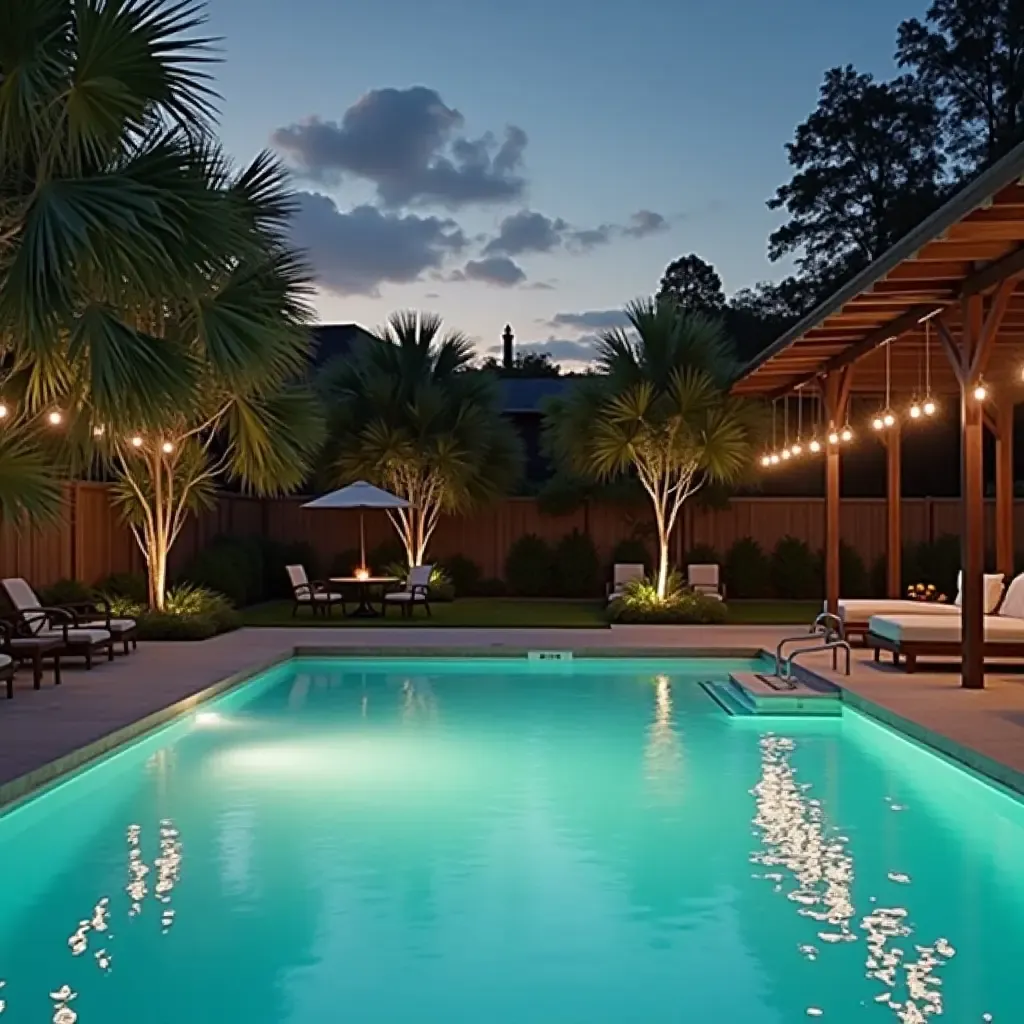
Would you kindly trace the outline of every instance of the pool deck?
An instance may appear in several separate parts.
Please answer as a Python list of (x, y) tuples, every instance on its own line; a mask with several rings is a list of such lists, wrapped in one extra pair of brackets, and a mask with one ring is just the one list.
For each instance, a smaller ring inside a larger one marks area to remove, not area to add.
[[(751, 655), (763, 648), (773, 650), (780, 637), (794, 633), (793, 627), (718, 626), (714, 627), (634, 627), (606, 630), (578, 629), (454, 629), (326, 628), (246, 629), (200, 643), (147, 643), (131, 656), (85, 671), (71, 663), (64, 669), (64, 685), (54, 688), (48, 671), (40, 691), (33, 691), (29, 671), (18, 671), (14, 701), (0, 700), (0, 808), (127, 740), (171, 718), (217, 690), (296, 653), (471, 652), (494, 655), (532, 650), (566, 650), (594, 654)], [(874, 664), (870, 652), (855, 649), (851, 677), (832, 673), (826, 656), (809, 655), (806, 666), (843, 688), (845, 699), (1024, 794), (1024, 666), (990, 672), (984, 691), (964, 691), (954, 667), (908, 675), (887, 664)]]

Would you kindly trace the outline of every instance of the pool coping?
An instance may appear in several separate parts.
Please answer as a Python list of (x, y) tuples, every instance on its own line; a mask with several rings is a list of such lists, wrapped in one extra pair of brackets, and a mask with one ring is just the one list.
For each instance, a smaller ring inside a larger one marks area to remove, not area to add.
[[(354, 645), (346, 648), (316, 643), (295, 645), (255, 665), (230, 674), (208, 686), (0, 785), (0, 817), (78, 772), (88, 768), (132, 742), (167, 725), (205, 703), (288, 661), (301, 658), (370, 658), (388, 660), (413, 657), (431, 659), (454, 657), (493, 658), (524, 657), (543, 648), (532, 645), (494, 643), (485, 647), (463, 645), (382, 647), (371, 645)], [(1000, 762), (882, 706), (801, 665), (798, 672), (839, 691), (842, 703), (891, 728), (904, 737), (921, 745), (1018, 798), (1024, 797), (1024, 774)], [(719, 660), (767, 658), (774, 661), (774, 655), (763, 647), (690, 647), (675, 649), (630, 646), (626, 647), (572, 648), (572, 658), (612, 659), (625, 657), (670, 660), (700, 658)]]

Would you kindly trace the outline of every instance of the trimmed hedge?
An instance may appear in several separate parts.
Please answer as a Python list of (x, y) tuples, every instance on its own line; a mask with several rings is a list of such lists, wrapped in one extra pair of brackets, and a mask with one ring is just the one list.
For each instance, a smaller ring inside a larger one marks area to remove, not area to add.
[(725, 558), (724, 573), (728, 596), (737, 599), (748, 599), (765, 598), (771, 595), (771, 567), (769, 559), (761, 546), (751, 536), (737, 539), (730, 548)]
[(505, 580), (509, 594), (517, 596), (546, 596), (552, 592), (554, 572), (554, 554), (549, 544), (538, 535), (527, 533), (518, 538), (510, 547), (505, 564)]
[(553, 592), (559, 596), (580, 598), (596, 596), (601, 588), (599, 556), (595, 545), (589, 536), (575, 529), (560, 540), (553, 552)]

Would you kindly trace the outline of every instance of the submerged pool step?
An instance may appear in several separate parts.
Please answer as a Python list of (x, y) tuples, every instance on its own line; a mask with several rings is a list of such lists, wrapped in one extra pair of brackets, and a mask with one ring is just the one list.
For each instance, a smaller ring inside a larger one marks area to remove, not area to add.
[(780, 688), (777, 681), (752, 673), (733, 673), (728, 683), (708, 682), (701, 684), (707, 693), (729, 714), (737, 716), (781, 715), (786, 716), (839, 716), (842, 710), (839, 690), (834, 688), (812, 687), (797, 679), (794, 689)]

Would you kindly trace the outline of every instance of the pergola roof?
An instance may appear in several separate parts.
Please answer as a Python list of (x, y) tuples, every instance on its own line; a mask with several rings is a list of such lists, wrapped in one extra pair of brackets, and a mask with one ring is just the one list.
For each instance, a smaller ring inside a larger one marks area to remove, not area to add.
[[(939, 311), (951, 331), (960, 328), (962, 299), (990, 293), (1004, 280), (1024, 275), (1024, 143), (962, 189), (943, 206), (746, 366), (732, 389), (739, 394), (783, 395), (814, 380), (817, 376), (853, 363), (852, 390), (879, 394), (885, 387), (885, 342), (898, 339), (890, 350), (893, 392), (907, 393), (920, 390), (925, 361), (926, 321)], [(1024, 292), (1015, 289), (1000, 328), (986, 373), (995, 380), (1008, 373), (1019, 380), (1024, 349)], [(960, 389), (934, 329), (928, 328), (932, 391), (956, 392)]]

